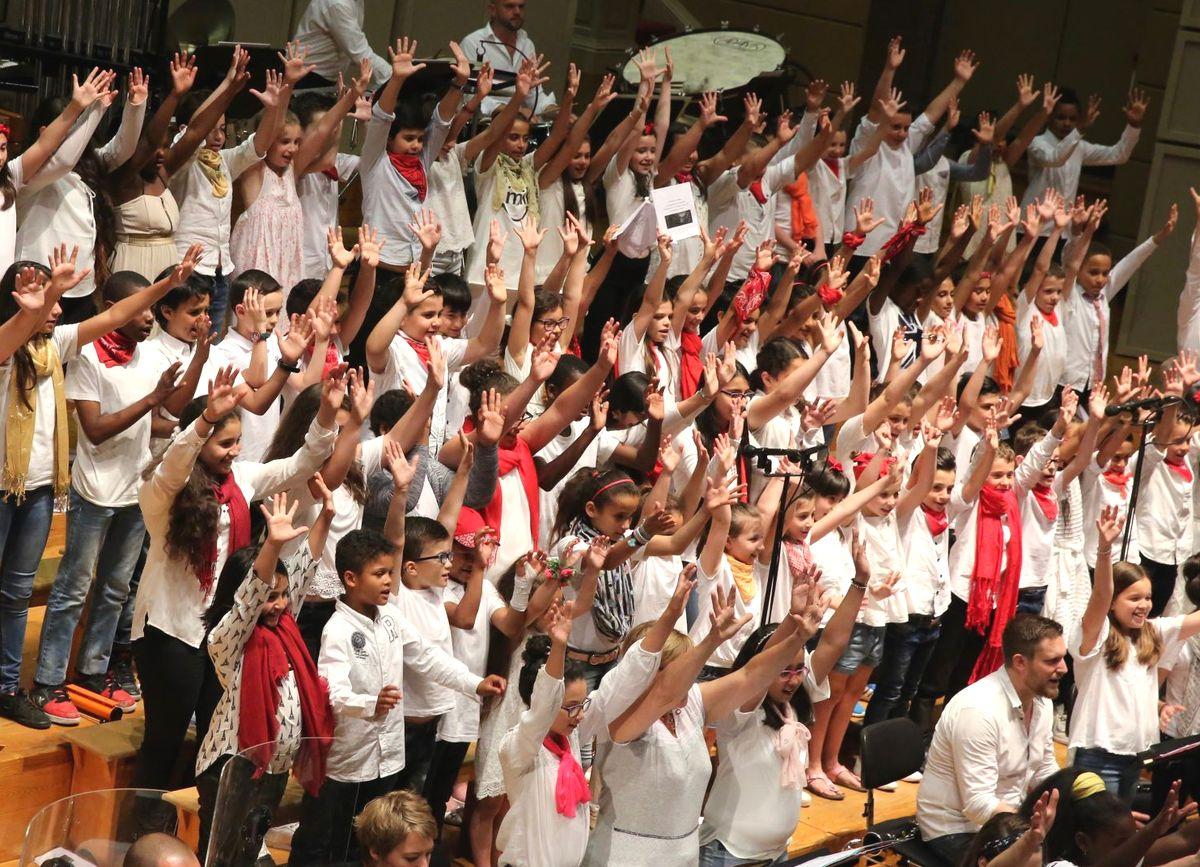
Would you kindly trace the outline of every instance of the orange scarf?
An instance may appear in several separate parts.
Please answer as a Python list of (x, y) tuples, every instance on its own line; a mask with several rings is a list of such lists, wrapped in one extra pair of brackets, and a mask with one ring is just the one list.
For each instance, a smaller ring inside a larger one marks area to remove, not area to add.
[(807, 174), (802, 172), (793, 183), (786, 185), (784, 189), (791, 201), (791, 238), (796, 241), (819, 238), (822, 229), (809, 191)]
[(1017, 339), (1015, 327), (1016, 312), (1010, 299), (1004, 294), (995, 307), (995, 314), (997, 319), (1001, 344), (1000, 353), (994, 366), (993, 377), (1005, 394), (1011, 391), (1018, 362)]

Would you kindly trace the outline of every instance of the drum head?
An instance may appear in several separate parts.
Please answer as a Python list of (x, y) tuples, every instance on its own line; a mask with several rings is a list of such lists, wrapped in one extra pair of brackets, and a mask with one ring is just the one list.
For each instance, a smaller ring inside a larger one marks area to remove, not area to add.
[[(660, 67), (666, 63), (665, 49), (669, 47), (674, 65), (673, 87), (687, 93), (699, 93), (712, 90), (727, 90), (743, 86), (755, 78), (780, 66), (786, 57), (783, 46), (773, 38), (755, 32), (721, 29), (685, 33), (665, 39), (649, 47), (653, 51)], [(635, 59), (631, 57), (623, 66), (621, 73), (626, 82), (635, 86), (641, 80)]]

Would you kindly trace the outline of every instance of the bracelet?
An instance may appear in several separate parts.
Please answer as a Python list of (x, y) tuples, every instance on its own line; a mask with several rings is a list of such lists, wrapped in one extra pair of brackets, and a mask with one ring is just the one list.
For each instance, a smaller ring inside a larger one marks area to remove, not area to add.
[(865, 593), (868, 589), (868, 584), (864, 582), (865, 583), (860, 583), (852, 579), (850, 582), (851, 587), (859, 590)]
[(449, 86), (449, 89), (454, 89), (459, 91), (463, 90), (464, 85), (460, 84), (455, 81), (452, 81)]
[(642, 545), (646, 545), (651, 540), (652, 536), (646, 533), (640, 525), (633, 531), (633, 537)]
[(202, 412), (201, 417), (203, 420), (211, 426), (216, 427), (217, 421), (210, 420), (207, 416), (206, 412)]
[(294, 374), (299, 373), (301, 368), (298, 363), (289, 364), (281, 359), (276, 366), (279, 368)]

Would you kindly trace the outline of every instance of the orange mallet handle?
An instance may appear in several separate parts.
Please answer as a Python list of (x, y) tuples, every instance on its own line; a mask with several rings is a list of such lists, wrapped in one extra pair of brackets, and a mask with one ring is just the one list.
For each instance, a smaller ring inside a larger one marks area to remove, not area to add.
[(113, 701), (103, 696), (70, 683), (67, 687), (68, 696), (80, 711), (103, 722), (117, 721), (123, 717), (123, 710)]

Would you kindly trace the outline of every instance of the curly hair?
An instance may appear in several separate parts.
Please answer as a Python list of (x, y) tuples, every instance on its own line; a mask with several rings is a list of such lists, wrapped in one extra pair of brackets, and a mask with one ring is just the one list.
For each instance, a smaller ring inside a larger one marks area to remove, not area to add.
[(559, 496), (559, 506), (552, 531), (552, 539), (560, 539), (575, 519), (586, 515), (585, 507), (588, 502), (593, 502), (598, 509), (618, 495), (629, 494), (642, 495), (637, 482), (623, 470), (613, 469), (603, 471), (586, 467), (576, 472), (563, 487)]
[[(214, 491), (218, 481), (202, 462), (197, 460), (185, 484), (176, 495), (169, 512), (164, 548), (169, 557), (186, 562), (197, 574), (202, 573), (207, 565), (205, 554), (209, 544), (218, 534), (220, 507)], [(207, 396), (194, 398), (185, 408), (180, 418), (180, 428), (185, 431), (204, 411), (207, 404)], [(233, 420), (241, 418), (234, 412), (223, 417), (214, 426), (210, 436), (215, 436)]]

